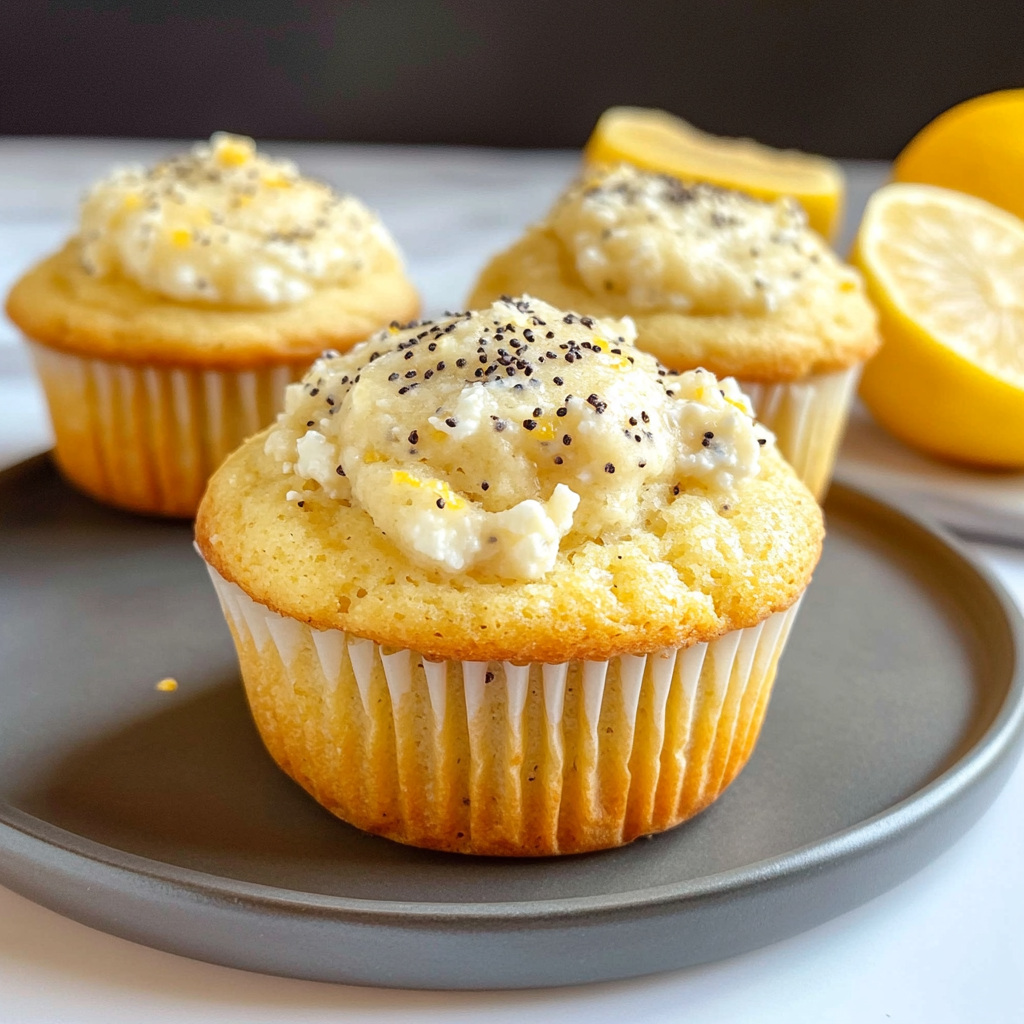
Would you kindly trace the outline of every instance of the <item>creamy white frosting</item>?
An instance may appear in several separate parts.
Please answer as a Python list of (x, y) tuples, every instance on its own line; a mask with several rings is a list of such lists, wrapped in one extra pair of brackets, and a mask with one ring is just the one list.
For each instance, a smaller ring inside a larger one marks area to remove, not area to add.
[(276, 306), (302, 301), (317, 289), (354, 283), (361, 274), (400, 260), (396, 245), (376, 215), (354, 197), (336, 194), (329, 186), (301, 176), (294, 163), (261, 155), (250, 138), (218, 133), (209, 141), (151, 168), (123, 167), (93, 186), (83, 201), (80, 218), (81, 262), (87, 270), (99, 276), (122, 275), (145, 288), (179, 301), (240, 306)]
[(527, 297), (498, 301), (489, 309), (382, 332), (344, 355), (325, 353), (301, 382), (288, 387), (285, 409), (265, 445), (289, 479), (287, 501), (346, 501), (363, 508), (386, 537), (417, 563), (453, 574), (475, 570), (509, 579), (539, 579), (555, 565), (561, 539), (571, 532), (588, 538), (609, 537), (642, 528), (643, 498), (656, 485), (669, 501), (683, 491), (698, 491), (725, 503), (736, 487), (758, 472), (760, 448), (771, 436), (753, 421), (749, 403), (731, 378), (720, 381), (703, 369), (676, 375), (634, 347), (633, 322), (591, 320)]
[(692, 313), (766, 313), (779, 307), (822, 273), (856, 276), (842, 265), (807, 224), (804, 211), (794, 199), (765, 203), (742, 193), (704, 185), (686, 186), (674, 178), (647, 172), (628, 165), (589, 171), (569, 188), (550, 213), (547, 222), (572, 257), (581, 280), (591, 293), (624, 296), (632, 308), (645, 311), (659, 309)]

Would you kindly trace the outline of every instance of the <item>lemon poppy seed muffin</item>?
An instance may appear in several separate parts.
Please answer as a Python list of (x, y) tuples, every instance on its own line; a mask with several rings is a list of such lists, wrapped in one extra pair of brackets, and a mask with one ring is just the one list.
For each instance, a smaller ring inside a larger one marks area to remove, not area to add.
[(241, 446), (213, 476), (197, 516), (196, 535), (236, 642), (250, 705), (264, 741), (277, 763), (332, 812), (363, 829), (414, 845), (477, 854), (544, 855), (612, 847), (677, 824), (716, 799), (745, 763), (756, 739), (784, 641), (821, 550), (821, 511), (759, 425), (734, 381), (700, 370), (677, 374), (636, 348), (631, 321), (594, 320), (524, 296), (475, 311), (383, 332), (346, 354), (326, 353), (288, 393), (278, 424)]
[(665, 365), (682, 370), (702, 365), (718, 374), (735, 376), (754, 403), (758, 417), (776, 433), (780, 449), (815, 494), (820, 496), (827, 485), (861, 364), (878, 348), (876, 318), (857, 273), (839, 260), (822, 239), (807, 227), (806, 216), (794, 199), (766, 203), (742, 193), (703, 184), (688, 186), (674, 178), (623, 165), (590, 169), (561, 196), (545, 219), (484, 268), (469, 304), (487, 303), (499, 295), (524, 291), (595, 316), (633, 317), (640, 347), (656, 355)]
[(346, 349), (393, 319), (407, 319), (418, 312), (418, 297), (406, 277), (400, 252), (377, 216), (358, 200), (302, 176), (293, 163), (260, 155), (249, 138), (218, 133), (207, 143), (154, 166), (121, 168), (93, 186), (83, 200), (78, 231), (62, 250), (41, 262), (14, 285), (6, 311), (28, 338), (48, 398), (57, 441), (56, 457), (65, 475), (89, 493), (131, 509), (175, 515), (192, 514), (212, 469), (243, 439), (272, 421), (287, 381), (297, 379), (324, 348)]

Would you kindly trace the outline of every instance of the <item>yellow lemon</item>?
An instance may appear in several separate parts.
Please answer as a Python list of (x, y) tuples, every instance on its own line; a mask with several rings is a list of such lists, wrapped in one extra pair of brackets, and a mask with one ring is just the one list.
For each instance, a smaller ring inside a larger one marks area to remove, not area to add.
[(644, 169), (669, 174), (688, 182), (705, 182), (746, 192), (761, 199), (773, 200), (783, 196), (794, 196), (806, 210), (812, 228), (831, 241), (840, 227), (845, 186), (843, 173), (838, 164), (825, 158), (794, 151), (777, 150), (746, 139), (725, 138), (702, 132), (683, 120), (663, 111), (630, 107), (612, 107), (601, 116), (585, 148), (585, 159), (594, 163), (629, 163)]
[(877, 419), (897, 437), (941, 457), (995, 467), (1024, 467), (1024, 221), (983, 200), (934, 186), (898, 183), (881, 188), (869, 201), (854, 249), (853, 261), (865, 275), (868, 291), (879, 310), (883, 347), (865, 368), (860, 394)]
[(931, 184), (975, 195), (1024, 218), (1024, 88), (991, 93), (971, 99), (948, 110), (919, 132), (899, 156), (894, 167), (894, 180)]

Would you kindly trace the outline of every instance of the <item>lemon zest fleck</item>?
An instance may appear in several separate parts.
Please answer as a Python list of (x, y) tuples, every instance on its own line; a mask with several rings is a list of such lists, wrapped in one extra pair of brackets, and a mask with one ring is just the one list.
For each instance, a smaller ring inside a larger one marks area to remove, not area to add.
[(419, 488), (423, 486), (423, 482), (418, 478), (407, 472), (402, 470), (394, 470), (392, 473), (392, 482), (399, 485), (404, 485), (412, 487)]
[(461, 509), (468, 503), (444, 481), (434, 478), (425, 480), (415, 476), (403, 470), (393, 470), (392, 475), (392, 483), (401, 486), (407, 486), (414, 489), (427, 489), (444, 500), (446, 506), (453, 509)]
[(249, 140), (238, 137), (220, 138), (215, 146), (214, 156), (222, 166), (235, 167), (245, 165), (253, 156), (253, 146)]

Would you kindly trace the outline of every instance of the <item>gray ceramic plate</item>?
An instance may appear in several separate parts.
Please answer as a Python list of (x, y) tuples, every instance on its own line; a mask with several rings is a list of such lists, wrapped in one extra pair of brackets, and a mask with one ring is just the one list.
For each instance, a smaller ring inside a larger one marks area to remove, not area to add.
[[(0, 882), (73, 918), (142, 943), (212, 962), (299, 977), (390, 986), (471, 988), (558, 985), (641, 974), (725, 957), (784, 937), (852, 908), (907, 877), (966, 830), (992, 799), (1013, 765), (1022, 731), (1021, 622), (1004, 592), (941, 535), (853, 491), (836, 488), (829, 499), (827, 547), (784, 659), (760, 744), (748, 768), (720, 801), (689, 825), (616, 851), (554, 860), (496, 861), (418, 851), (359, 833), (328, 815), (275, 768), (259, 743), (245, 706), (229, 637), (187, 525), (148, 520), (107, 510), (72, 492), (40, 458), (0, 477)], [(168, 674), (181, 681), (176, 693), (157, 692), (153, 684)]]

